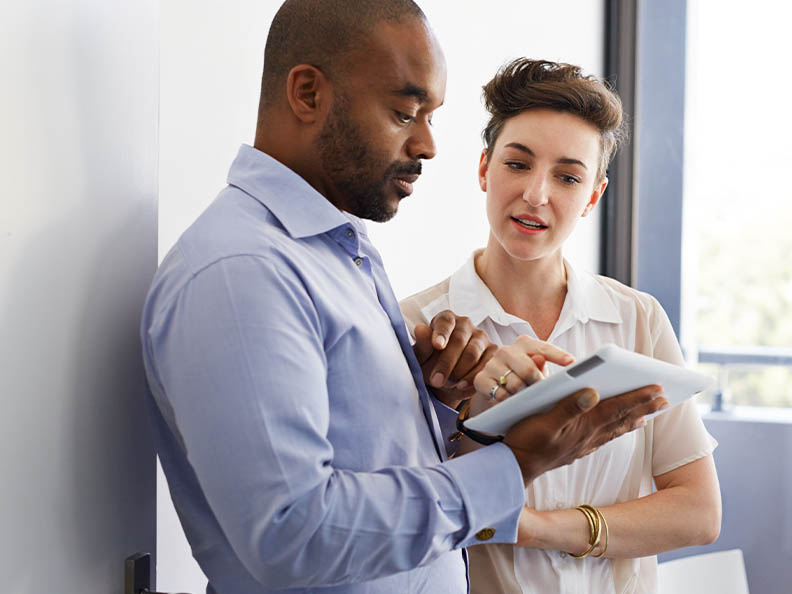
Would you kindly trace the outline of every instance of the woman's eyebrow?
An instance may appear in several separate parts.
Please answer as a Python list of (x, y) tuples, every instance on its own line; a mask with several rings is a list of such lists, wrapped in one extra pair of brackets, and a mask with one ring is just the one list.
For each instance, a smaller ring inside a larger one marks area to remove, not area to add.
[(505, 148), (513, 148), (522, 152), (524, 152), (533, 157), (535, 157), (535, 155), (531, 149), (524, 145), (520, 143), (516, 142), (512, 142), (505, 145)]
[[(513, 148), (529, 155), (532, 157), (536, 157), (534, 153), (529, 147), (517, 142), (512, 142), (505, 145), (505, 148)], [(557, 160), (558, 163), (563, 164), (567, 164), (578, 165), (582, 167), (587, 170), (588, 169), (585, 163), (580, 160), (572, 158), (566, 157), (562, 157)]]
[(567, 164), (578, 165), (582, 167), (587, 170), (588, 169), (585, 163), (577, 159), (562, 157), (556, 162), (563, 164)]

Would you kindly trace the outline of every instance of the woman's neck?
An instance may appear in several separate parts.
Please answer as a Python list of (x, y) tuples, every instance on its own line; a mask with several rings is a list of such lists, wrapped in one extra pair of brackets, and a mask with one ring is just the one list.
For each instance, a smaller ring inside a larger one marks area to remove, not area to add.
[(490, 237), (487, 248), (475, 258), (475, 268), (477, 273), (506, 312), (528, 321), (539, 339), (547, 340), (556, 324), (563, 306), (567, 291), (566, 271), (560, 250), (553, 254), (540, 259), (527, 261), (515, 259), (507, 253), (497, 241)]

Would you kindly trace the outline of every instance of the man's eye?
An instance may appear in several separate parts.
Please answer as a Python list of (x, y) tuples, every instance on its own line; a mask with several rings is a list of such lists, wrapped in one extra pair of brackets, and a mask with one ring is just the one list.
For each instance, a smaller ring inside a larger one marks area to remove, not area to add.
[(411, 115), (396, 111), (396, 116), (399, 122), (404, 124), (408, 124), (414, 121), (415, 118)]

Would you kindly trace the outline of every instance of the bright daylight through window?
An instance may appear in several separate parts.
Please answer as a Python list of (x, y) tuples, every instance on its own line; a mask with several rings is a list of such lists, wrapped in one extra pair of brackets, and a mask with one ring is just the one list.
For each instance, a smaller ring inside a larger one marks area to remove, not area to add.
[(744, 3), (689, 0), (685, 153), (685, 233), (686, 303), (685, 332), (697, 350), (700, 369), (719, 378), (718, 386), (703, 396), (706, 401), (734, 405), (792, 407), (792, 187), (789, 170), (792, 159), (789, 60), (792, 55), (789, 27), (792, 16), (792, 6), (772, 0), (756, 0), (749, 11)]

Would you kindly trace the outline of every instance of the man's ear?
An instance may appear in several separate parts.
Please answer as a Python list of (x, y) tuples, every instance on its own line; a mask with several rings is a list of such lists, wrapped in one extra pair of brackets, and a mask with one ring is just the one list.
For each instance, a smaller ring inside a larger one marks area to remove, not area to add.
[(487, 181), (486, 176), (488, 168), (487, 154), (487, 150), (485, 147), (482, 151), (478, 168), (478, 175), (480, 187), (482, 191), (487, 192)]
[(301, 64), (292, 68), (288, 75), (286, 85), (286, 94), (289, 105), (296, 118), (306, 124), (313, 124), (322, 118), (330, 103), (331, 89), (329, 81), (319, 69), (311, 65)]

